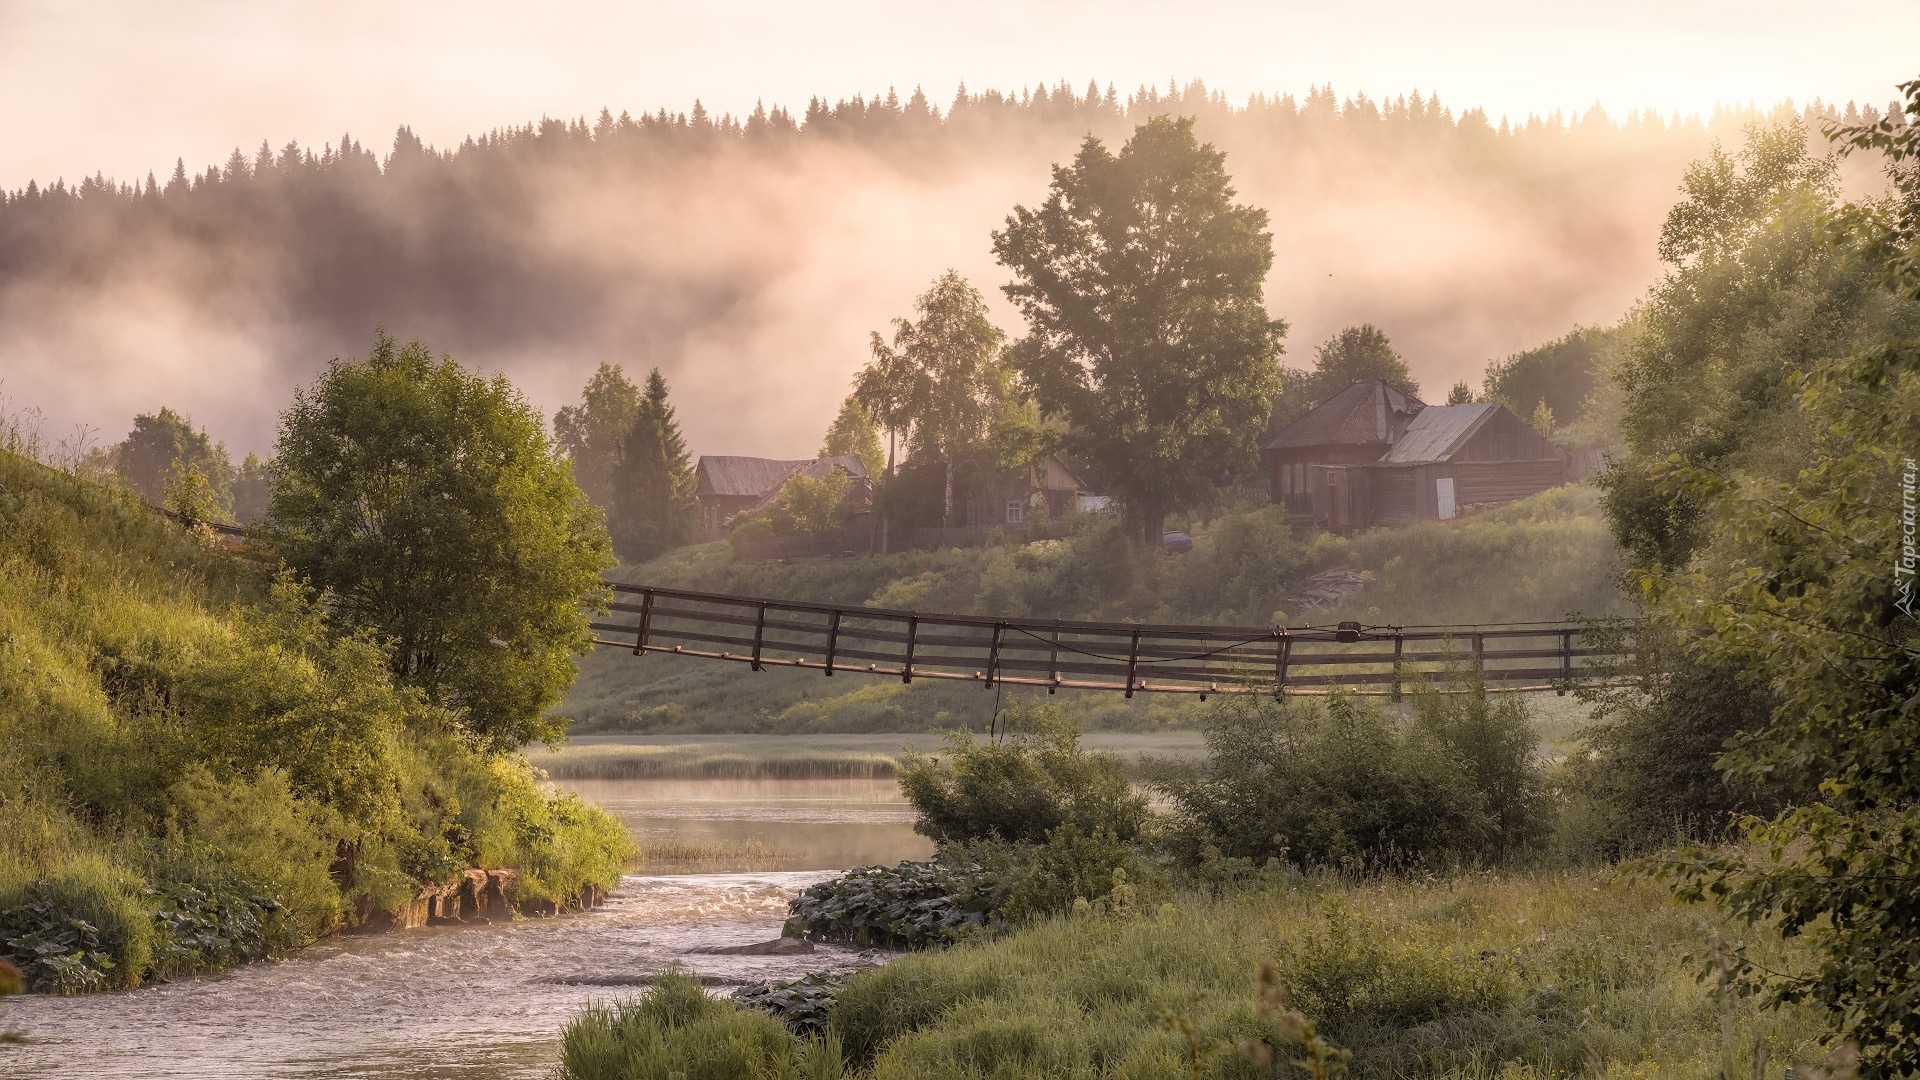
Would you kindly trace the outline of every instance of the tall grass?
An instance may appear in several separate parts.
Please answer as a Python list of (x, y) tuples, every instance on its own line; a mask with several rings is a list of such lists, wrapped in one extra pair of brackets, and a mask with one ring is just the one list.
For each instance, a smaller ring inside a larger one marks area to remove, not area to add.
[(551, 910), (577, 904), (587, 886), (611, 887), (632, 841), (609, 814), (541, 786), (523, 758), (479, 753), (441, 715), (393, 686), (378, 644), (329, 632), (323, 606), (295, 584), (206, 546), (117, 488), (99, 486), (15, 453), (0, 451), (0, 954), (25, 959), (36, 988), (65, 991), (120, 986), (224, 964), (403, 908), (472, 865), (514, 869), (513, 899), (526, 908)]
[[(1192, 896), (1132, 918), (1087, 912), (939, 951), (913, 954), (848, 978), (828, 1019), (853, 1074), (879, 1080), (962, 1080), (1076, 1077), (1188, 1078), (1197, 1075), (1222, 1078), (1273, 1075), (1242, 1052), (1243, 1040), (1271, 1037), (1255, 1010), (1258, 966), (1268, 961), (1288, 1000), (1336, 1044), (1352, 1050), (1352, 1075), (1405, 1077), (1586, 1076), (1691, 1080), (1775, 1074), (1782, 1066), (1823, 1060), (1821, 1016), (1796, 1005), (1773, 1010), (1722, 995), (1703, 959), (1744, 932), (1701, 909), (1676, 906), (1661, 887), (1601, 870), (1464, 875), (1447, 881), (1283, 877), (1225, 900)], [(608, 1045), (618, 1014), (604, 1008), (580, 1017), (568, 1030), (569, 1044)], [(1757, 960), (1791, 965), (1790, 947), (1760, 937)], [(663, 1074), (617, 1070), (566, 1075), (618, 1078)]]

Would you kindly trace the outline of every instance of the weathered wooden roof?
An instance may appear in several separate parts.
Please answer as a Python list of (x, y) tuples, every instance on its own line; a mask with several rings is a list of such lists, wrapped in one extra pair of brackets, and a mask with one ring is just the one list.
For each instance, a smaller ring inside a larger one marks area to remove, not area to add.
[(1421, 401), (1381, 380), (1357, 381), (1260, 444), (1262, 450), (1337, 445), (1392, 444), (1405, 429), (1409, 418), (1429, 408)]
[(779, 487), (794, 470), (811, 463), (811, 459), (785, 460), (740, 456), (703, 455), (697, 460), (696, 473), (700, 490), (704, 493), (722, 496), (760, 497)]
[(1405, 465), (1444, 462), (1465, 445), (1480, 428), (1499, 411), (1501, 406), (1485, 403), (1445, 406), (1429, 406), (1418, 413), (1402, 436), (1381, 460), (1380, 464)]

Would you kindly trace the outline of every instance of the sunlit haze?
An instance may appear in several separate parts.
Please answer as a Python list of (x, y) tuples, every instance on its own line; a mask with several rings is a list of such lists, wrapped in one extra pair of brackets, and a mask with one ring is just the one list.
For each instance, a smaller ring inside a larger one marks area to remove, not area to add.
[[(795, 4), (415, 3), (411, 4), (69, 3), (0, 0), (0, 190), (92, 176), (164, 183), (179, 158), (190, 175), (262, 143), (320, 148), (348, 133), (384, 157), (402, 123), (440, 149), (498, 128), (626, 110), (747, 114), (760, 102), (802, 114), (809, 100), (924, 92), (943, 111), (962, 82), (972, 92), (1094, 82), (1120, 93), (1200, 79), (1236, 106), (1255, 93), (1296, 95), (1329, 83), (1338, 96), (1435, 93), (1455, 112), (1481, 106), (1493, 122), (1590, 111), (1710, 117), (1717, 106), (1854, 101), (1883, 108), (1916, 65), (1920, 4), (1889, 0), (1822, 7), (1769, 2), (1238, 4)], [(598, 359), (667, 370), (696, 452), (807, 453), (864, 354), (865, 340), (944, 267), (958, 267), (994, 296), (1006, 276), (987, 252), (987, 234), (1014, 204), (1044, 197), (1047, 164), (1072, 153), (1069, 138), (958, 174), (895, 183), (815, 156), (786, 186), (747, 182), (754, 209), (635, 207), (598, 188), (551, 210), (543, 242), (600, 244), (613, 220), (626, 223), (590, 262), (687, 262), (700, 281), (758, 250), (758, 239), (704, 234), (700, 222), (763, 218), (761, 229), (791, 232), (781, 264), (736, 287), (726, 318), (666, 333), (632, 311), (573, 342), (536, 335), (506, 346), (447, 330), (439, 341), (481, 366), (507, 370), (548, 413), (569, 400)], [(1429, 387), (1477, 377), (1486, 360), (1586, 324), (1616, 320), (1657, 276), (1652, 237), (1684, 163), (1668, 160), (1615, 202), (1603, 239), (1571, 241), (1562, 228), (1508, 222), (1510, 246), (1489, 250), (1487, 193), (1426, 191), (1408, 208), (1407, 251), (1362, 239), (1377, 213), (1367, 191), (1245, 156), (1228, 159), (1243, 195), (1257, 201), (1298, 194), (1308, 201), (1272, 206), (1278, 256), (1266, 303), (1291, 325), (1289, 363), (1345, 322), (1375, 320), (1393, 336)], [(372, 325), (347, 333), (278, 326), (271, 305), (207, 318), (149, 282), (119, 282), (70, 312), (41, 294), (0, 303), (17, 325), (0, 327), (0, 391), (46, 410), (53, 427), (88, 422), (116, 438), (134, 414), (168, 402), (191, 412), (237, 449), (265, 449), (287, 394), (330, 356), (364, 352)], [(1458, 290), (1421, 296), (1425, 283), (1452, 280)], [(716, 205), (728, 197), (687, 180)], [(1563, 260), (1591, 255), (1575, 276)], [(433, 327), (391, 325), (403, 337)], [(623, 355), (618, 341), (650, 342)]]

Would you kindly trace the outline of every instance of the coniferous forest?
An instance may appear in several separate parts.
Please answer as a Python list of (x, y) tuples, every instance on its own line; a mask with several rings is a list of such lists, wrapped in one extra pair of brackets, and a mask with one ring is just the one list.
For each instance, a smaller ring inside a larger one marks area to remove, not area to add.
[[(1230, 155), (1239, 196), (1272, 214), (1275, 312), (1314, 337), (1364, 319), (1386, 326), (1403, 349), (1473, 376), (1485, 361), (1557, 337), (1574, 324), (1611, 321), (1659, 272), (1649, 243), (1686, 167), (1717, 138), (1738, 144), (1752, 109), (1699, 117), (1548, 115), (1513, 124), (1418, 93), (1378, 101), (1329, 89), (1231, 102), (1197, 82), (1182, 88), (1040, 87), (1017, 94), (963, 91), (943, 107), (916, 91), (716, 117), (701, 109), (538, 121), (431, 148), (404, 127), (389, 140), (358, 133), (316, 147), (266, 142), (217, 165), (183, 162), (148, 177), (35, 181), (0, 198), (0, 318), (19, 371), (8, 392), (59, 414), (91, 415), (28, 382), (33, 363), (49, 357), (116, 380), (218, 360), (250, 374), (188, 406), (195, 418), (264, 448), (276, 387), (313, 375), (324, 358), (356, 352), (376, 324), (512, 375), (552, 409), (602, 361), (663, 368), (688, 402), (761, 422), (697, 422), (696, 451), (794, 454), (815, 437), (813, 424), (767, 413), (762, 387), (829, 413), (859, 360), (866, 330), (947, 265), (983, 277), (993, 272), (984, 237), (1011, 205), (1043, 190), (1048, 169), (1090, 132), (1115, 145), (1149, 115), (1195, 116), (1198, 135)], [(1773, 109), (1808, 119), (1859, 114), (1818, 105)], [(743, 447), (708, 446), (702, 436), (743, 441)]]

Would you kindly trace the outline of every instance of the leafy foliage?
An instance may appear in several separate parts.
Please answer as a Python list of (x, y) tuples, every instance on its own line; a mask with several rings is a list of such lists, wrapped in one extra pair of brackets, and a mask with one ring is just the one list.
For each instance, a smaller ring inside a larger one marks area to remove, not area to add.
[(1741, 823), (1752, 847), (1730, 851), (1689, 850), (1666, 863), (1684, 898), (1713, 898), (1750, 921), (1811, 940), (1821, 962), (1811, 971), (1783, 972), (1758, 965), (1737, 949), (1733, 970), (1740, 984), (1778, 1002), (1813, 1001), (1832, 1011), (1846, 1037), (1859, 1041), (1863, 1076), (1897, 1075), (1920, 1056), (1920, 866), (1920, 782), (1909, 762), (1920, 737), (1911, 705), (1920, 691), (1920, 624), (1911, 615), (1914, 496), (1920, 453), (1920, 345), (1891, 343), (1816, 365), (1802, 381), (1801, 403), (1816, 437), (1806, 467), (1791, 481), (1715, 473), (1676, 462), (1671, 473), (1717, 507), (1711, 556), (1686, 570), (1642, 573), (1648, 604), (1704, 663), (1729, 663), (1764, 680), (1777, 705), (1769, 724), (1743, 739), (1722, 763), (1738, 777), (1819, 781), (1820, 801)]
[(1071, 165), (1056, 166), (1049, 198), (1037, 209), (1017, 207), (994, 237), (995, 254), (1017, 279), (1004, 290), (1029, 323), (1029, 334), (1013, 348), (1012, 359), (1044, 411), (1067, 420), (1066, 446), (1083, 456), (1117, 495), (1149, 546), (1157, 544), (1167, 513), (1207, 503), (1217, 481), (1254, 465), (1256, 438), (1267, 421), (1279, 382), (1275, 361), (1285, 325), (1269, 318), (1263, 303), (1263, 281), (1274, 260), (1265, 210), (1235, 204), (1223, 154), (1195, 138), (1192, 119), (1158, 116), (1139, 126), (1117, 156), (1089, 134)]
[(873, 359), (857, 379), (856, 394), (891, 429), (906, 431), (912, 456), (940, 464), (943, 474), (942, 525), (951, 524), (955, 470), (964, 458), (985, 447), (994, 424), (1014, 390), (1002, 357), (1003, 332), (992, 324), (980, 293), (955, 271), (949, 270), (915, 301), (916, 320), (895, 319), (891, 345), (876, 331), (870, 340)]
[(283, 574), (274, 579), (202, 546), (120, 489), (106, 489), (12, 455), (0, 455), (0, 912), (46, 905), (33, 925), (7, 934), (65, 972), (47, 972), (46, 987), (71, 990), (124, 986), (237, 962), (399, 909), (470, 866), (516, 868), (516, 904), (551, 909), (577, 904), (584, 885), (609, 886), (632, 847), (622, 827), (601, 810), (541, 790), (523, 759), (481, 753), (450, 716), (391, 680), (386, 651), (363, 634), (340, 633), (328, 623), (327, 601)]
[(887, 459), (880, 446), (876, 416), (855, 393), (845, 398), (825, 434), (818, 456), (823, 457), (850, 455), (859, 458), (869, 478), (877, 480), (886, 474)]
[(138, 414), (126, 439), (112, 449), (115, 472), (149, 503), (159, 504), (167, 497), (169, 484), (189, 470), (197, 470), (203, 480), (209, 506), (223, 518), (230, 512), (234, 471), (224, 444), (214, 444), (203, 427), (196, 431), (187, 418), (165, 406), (156, 414)]
[(813, 973), (796, 980), (749, 983), (735, 990), (730, 997), (740, 1005), (764, 1011), (778, 1019), (796, 1034), (803, 1036), (824, 1036), (828, 1030), (828, 1023), (835, 996), (844, 983), (843, 974)]
[(467, 373), (449, 357), (436, 362), (418, 341), (402, 347), (382, 332), (367, 361), (335, 361), (314, 386), (300, 391), (282, 418), (271, 507), (280, 552), (295, 571), (334, 596), (342, 629), (369, 632), (393, 644), (390, 671), (402, 684), (418, 688), (492, 745), (508, 749), (560, 731), (545, 714), (574, 676), (576, 655), (588, 647), (583, 604), (601, 595), (598, 573), (610, 563), (607, 534), (544, 434), (543, 420), (502, 377), (487, 381)]
[(1496, 859), (1516, 854), (1542, 833), (1545, 806), (1528, 717), (1516, 698), (1491, 698), (1483, 690), (1459, 699), (1430, 693), (1419, 696), (1420, 721), (1405, 727), (1378, 708), (1347, 697), (1333, 697), (1324, 706), (1295, 699), (1277, 701), (1237, 694), (1214, 710), (1205, 722), (1209, 756), (1204, 767), (1169, 763), (1159, 769), (1154, 783), (1171, 801), (1179, 825), (1173, 839), (1188, 861), (1199, 862), (1211, 851), (1230, 858), (1276, 859), (1302, 867), (1397, 868), (1433, 861)]
[(874, 866), (852, 870), (841, 876), (809, 887), (790, 903), (790, 913), (783, 935), (895, 949), (911, 949), (952, 943), (985, 926), (990, 918), (1005, 902), (1011, 886), (977, 865), (907, 861), (895, 867)]
[(1560, 339), (1488, 364), (1483, 382), (1485, 399), (1499, 403), (1520, 416), (1529, 417), (1543, 404), (1562, 427), (1581, 420), (1606, 371), (1609, 354), (1620, 347), (1626, 331), (1621, 327), (1609, 328), (1579, 327)]
[(553, 416), (554, 438), (572, 461), (575, 480), (588, 498), (603, 509), (612, 506), (622, 455), (622, 445), (638, 419), (642, 406), (640, 390), (627, 376), (620, 365), (601, 363), (582, 389), (580, 404), (560, 407)]
[(1314, 368), (1310, 371), (1282, 368), (1282, 391), (1276, 398), (1269, 427), (1276, 429), (1290, 423), (1357, 381), (1379, 379), (1417, 398), (1420, 386), (1402, 356), (1394, 349), (1386, 335), (1370, 322), (1345, 328), (1316, 347)]
[(54, 883), (42, 881), (31, 884), (24, 899), (0, 912), (0, 944), (5, 946), (32, 991), (68, 994), (105, 989), (113, 984), (120, 951), (95, 924), (72, 912)]
[(1055, 705), (1031, 701), (1014, 705), (1004, 718), (1007, 734), (1002, 742), (981, 742), (964, 730), (949, 735), (944, 760), (911, 752), (898, 775), (901, 789), (918, 814), (915, 830), (942, 844), (982, 839), (1037, 843), (1061, 826), (1072, 823), (1083, 833), (1105, 832), (1125, 842), (1139, 833), (1147, 817), (1146, 799), (1132, 792), (1124, 767), (1112, 754), (1087, 751), (1079, 745), (1079, 728)]

